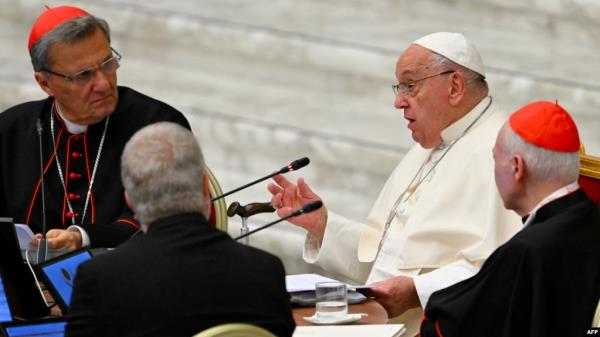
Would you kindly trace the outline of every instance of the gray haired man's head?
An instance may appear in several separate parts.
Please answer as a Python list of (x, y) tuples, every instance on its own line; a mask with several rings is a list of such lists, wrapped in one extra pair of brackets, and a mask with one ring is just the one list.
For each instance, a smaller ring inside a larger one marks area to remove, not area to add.
[(121, 175), (124, 187), (137, 218), (142, 224), (147, 225), (161, 218), (184, 213), (196, 212), (208, 217), (210, 200), (207, 190), (205, 174), (205, 165), (200, 146), (191, 132), (180, 125), (168, 122), (162, 122), (147, 126), (135, 133), (126, 145), (121, 158)]

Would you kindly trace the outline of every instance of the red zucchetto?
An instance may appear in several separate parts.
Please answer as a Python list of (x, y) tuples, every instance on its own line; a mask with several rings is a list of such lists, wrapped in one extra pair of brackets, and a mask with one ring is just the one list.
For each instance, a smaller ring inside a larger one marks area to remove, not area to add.
[(561, 152), (577, 152), (580, 148), (580, 140), (576, 124), (566, 110), (556, 103), (541, 101), (531, 103), (514, 112), (509, 118), (510, 127), (523, 139), (529, 143), (542, 148), (549, 150)]
[(28, 45), (28, 50), (31, 51), (33, 44), (45, 34), (64, 22), (80, 16), (87, 16), (91, 15), (79, 8), (71, 6), (62, 6), (50, 8), (46, 6), (47, 10), (38, 17), (31, 30)]

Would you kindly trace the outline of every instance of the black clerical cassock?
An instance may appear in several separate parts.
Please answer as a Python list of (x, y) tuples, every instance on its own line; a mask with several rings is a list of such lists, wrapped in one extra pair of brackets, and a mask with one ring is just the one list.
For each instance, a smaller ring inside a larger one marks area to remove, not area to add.
[[(74, 223), (84, 228), (89, 235), (92, 246), (108, 247), (114, 246), (130, 237), (140, 227), (125, 203), (120, 175), (120, 157), (125, 144), (136, 131), (147, 125), (162, 121), (175, 122), (189, 129), (189, 124), (183, 115), (173, 107), (125, 87), (118, 87), (119, 98), (115, 111), (111, 114), (107, 124), (105, 119), (88, 127), (86, 132), (79, 134), (69, 133), (50, 98), (18, 105), (0, 114), (0, 216), (14, 217), (14, 222), (28, 224), (34, 232), (42, 232), (42, 217), (38, 136), (35, 123), (40, 117), (43, 127), (43, 153), (47, 222), (49, 228), (66, 228)], [(87, 193), (93, 177), (93, 182), (89, 197)], [(103, 143), (99, 156), (101, 142)], [(54, 144), (57, 150), (55, 155)]]
[(581, 189), (573, 193), (549, 203), (538, 210), (533, 221), (490, 256), (478, 274), (471, 278), (434, 293), (427, 304), (421, 330), (422, 336), (465, 337), (473, 336), (482, 337), (542, 337), (555, 336), (559, 337), (584, 336), (591, 323), (600, 294), (600, 212), (597, 205), (587, 197)]

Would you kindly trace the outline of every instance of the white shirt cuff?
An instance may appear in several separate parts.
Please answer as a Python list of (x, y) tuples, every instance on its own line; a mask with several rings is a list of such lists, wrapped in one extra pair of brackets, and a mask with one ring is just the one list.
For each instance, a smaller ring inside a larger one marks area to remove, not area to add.
[(348, 221), (333, 212), (328, 212), (328, 220), (324, 231), (323, 240), (321, 241), (309, 232), (307, 233), (303, 250), (303, 259), (308, 263), (313, 264), (318, 263), (322, 248), (326, 251), (328, 247), (335, 246), (335, 243), (331, 243), (331, 238), (336, 236), (338, 223)]
[(314, 264), (317, 259), (320, 251), (321, 245), (321, 241), (310, 233), (307, 233), (304, 245), (303, 254), (303, 258), (307, 263)]
[(413, 277), (415, 286), (422, 308), (425, 308), (428, 301), (433, 292), (450, 286), (475, 275), (479, 271), (481, 263), (476, 263), (474, 264), (465, 260), (460, 260), (434, 270), (428, 273), (421, 274)]
[(90, 245), (90, 241), (89, 236), (85, 230), (81, 227), (76, 225), (72, 225), (67, 228), (67, 231), (79, 231), (81, 235), (82, 239), (82, 247), (89, 247)]

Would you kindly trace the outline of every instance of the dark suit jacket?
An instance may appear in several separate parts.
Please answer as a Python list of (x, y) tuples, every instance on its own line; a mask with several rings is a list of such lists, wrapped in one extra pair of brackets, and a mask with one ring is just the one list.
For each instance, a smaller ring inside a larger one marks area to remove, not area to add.
[(136, 237), (110, 252), (98, 256), (80, 266), (76, 275), (68, 317), (67, 336), (189, 336), (215, 325), (233, 322), (243, 322), (259, 325), (280, 336), (291, 336), (295, 328), (288, 294), (285, 287), (285, 272), (281, 261), (276, 257), (258, 249), (242, 245), (234, 241), (225, 233), (213, 228), (200, 214), (192, 213), (167, 217), (152, 223), (147, 233)]
[(500, 337), (551, 337), (584, 336), (591, 323), (600, 293), (600, 212), (597, 205), (587, 197), (581, 189), (571, 194), (550, 202), (539, 209), (533, 221), (489, 257), (478, 274), (466, 280), (432, 294), (425, 309), (425, 317), (421, 329), (421, 336)]

